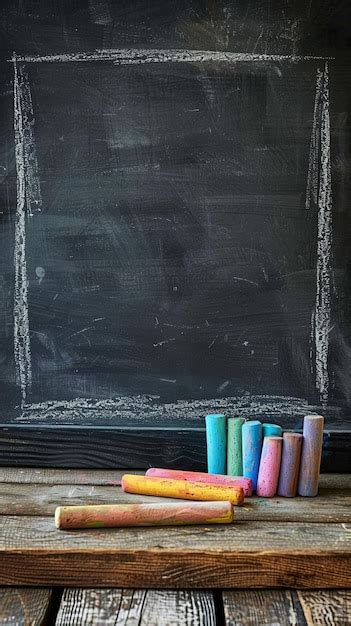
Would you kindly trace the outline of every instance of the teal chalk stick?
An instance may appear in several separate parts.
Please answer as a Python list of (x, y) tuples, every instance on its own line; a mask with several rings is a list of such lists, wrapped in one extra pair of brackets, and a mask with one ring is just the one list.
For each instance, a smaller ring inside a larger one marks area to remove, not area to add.
[(252, 480), (254, 489), (256, 491), (258, 474), (260, 462), (262, 443), (262, 425), (258, 420), (244, 422), (242, 429), (242, 443), (243, 465), (243, 476)]
[(208, 472), (216, 474), (225, 474), (226, 470), (226, 449), (227, 443), (226, 420), (225, 416), (222, 414), (211, 414), (206, 416), (206, 431), (207, 453), (207, 458)]
[(245, 421), (245, 418), (228, 418), (227, 445), (227, 474), (230, 476), (243, 476), (242, 453), (242, 427)]
[(274, 424), (264, 423), (266, 424), (262, 424), (263, 438), (265, 437), (274, 436), (282, 437), (283, 435), (283, 430), (281, 426)]

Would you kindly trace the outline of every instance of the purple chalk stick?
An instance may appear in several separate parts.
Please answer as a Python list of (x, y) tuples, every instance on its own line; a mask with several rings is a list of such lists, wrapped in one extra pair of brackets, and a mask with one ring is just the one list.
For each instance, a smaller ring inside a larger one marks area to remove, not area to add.
[(302, 496), (312, 497), (317, 495), (319, 479), (321, 458), (323, 438), (324, 416), (311, 415), (304, 417), (303, 431), (303, 438), (300, 469), (298, 487), (298, 494)]

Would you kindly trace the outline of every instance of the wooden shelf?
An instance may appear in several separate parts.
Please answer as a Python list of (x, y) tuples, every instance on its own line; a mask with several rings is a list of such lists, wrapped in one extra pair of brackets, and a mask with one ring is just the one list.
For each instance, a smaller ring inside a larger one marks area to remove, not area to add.
[[(197, 527), (139, 528), (69, 531), (55, 530), (53, 515), (55, 506), (67, 503), (144, 501), (148, 498), (125, 494), (114, 484), (112, 471), (106, 471), (106, 483), (102, 470), (96, 473), (98, 484), (94, 485), (94, 472), (70, 471), (68, 483), (63, 484), (65, 475), (61, 469), (56, 484), (54, 471), (17, 469), (17, 480), (14, 471), (3, 467), (0, 471), (0, 585), (107, 586), (157, 588), (228, 588), (261, 587), (340, 588), (349, 586), (351, 581), (351, 480), (349, 476), (322, 475), (320, 496), (312, 499), (298, 498), (290, 500), (279, 498), (268, 500), (260, 498), (247, 499), (244, 507), (235, 509), (237, 521), (231, 525)], [(115, 480), (119, 480), (121, 473), (116, 469)], [(31, 482), (39, 475), (38, 483)]]

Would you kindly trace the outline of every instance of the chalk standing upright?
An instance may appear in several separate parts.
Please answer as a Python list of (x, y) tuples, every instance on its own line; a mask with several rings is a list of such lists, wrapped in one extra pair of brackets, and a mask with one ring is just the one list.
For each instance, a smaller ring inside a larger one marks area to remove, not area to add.
[(263, 438), (273, 436), (282, 437), (283, 433), (282, 427), (278, 425), (274, 424), (266, 423), (262, 425), (262, 431)]
[(245, 422), (242, 428), (242, 442), (243, 464), (243, 475), (248, 478), (251, 478), (254, 490), (256, 491), (262, 444), (262, 424), (256, 420)]
[(237, 417), (239, 418), (228, 418), (227, 445), (227, 474), (230, 476), (242, 476), (243, 472), (242, 459), (242, 427), (245, 421), (244, 418)]
[(323, 437), (324, 417), (315, 415), (304, 416), (303, 431), (303, 436), (300, 471), (298, 486), (298, 494), (302, 496), (307, 496), (312, 497), (317, 495), (320, 471)]
[(285, 432), (283, 436), (282, 458), (281, 463), (278, 490), (278, 495), (285, 497), (292, 497), (296, 496), (299, 473), (302, 441), (302, 435), (299, 433)]
[(226, 472), (226, 447), (227, 443), (226, 422), (226, 417), (222, 414), (210, 414), (206, 416), (206, 430), (207, 452), (207, 457), (208, 473), (225, 474)]

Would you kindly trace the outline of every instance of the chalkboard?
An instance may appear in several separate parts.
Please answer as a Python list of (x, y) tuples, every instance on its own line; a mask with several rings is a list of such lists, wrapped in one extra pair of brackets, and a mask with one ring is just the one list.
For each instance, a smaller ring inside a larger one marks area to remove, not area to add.
[(209, 410), (282, 422), (286, 427), (299, 428), (304, 413), (322, 411), (329, 429), (349, 429), (351, 394), (350, 244), (350, 123), (349, 119), (350, 10), (345, 3), (250, 1), (113, 2), (104, 0), (68, 2), (3, 2), (1, 177), (0, 264), (0, 409), (2, 423), (171, 426), (198, 425)]

